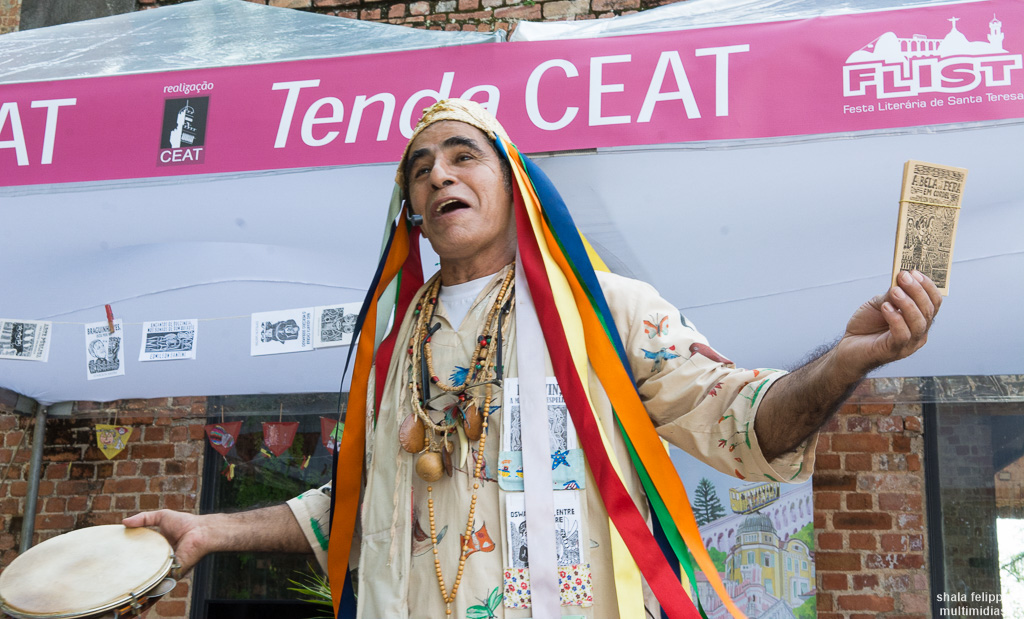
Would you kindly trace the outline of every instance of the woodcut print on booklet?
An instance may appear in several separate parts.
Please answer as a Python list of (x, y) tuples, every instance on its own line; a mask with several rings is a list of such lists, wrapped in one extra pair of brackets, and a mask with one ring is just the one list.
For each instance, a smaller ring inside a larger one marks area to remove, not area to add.
[(967, 173), (966, 169), (911, 160), (905, 163), (892, 277), (893, 286), (900, 271), (917, 270), (931, 278), (944, 296), (949, 294), (949, 281), (956, 230)]

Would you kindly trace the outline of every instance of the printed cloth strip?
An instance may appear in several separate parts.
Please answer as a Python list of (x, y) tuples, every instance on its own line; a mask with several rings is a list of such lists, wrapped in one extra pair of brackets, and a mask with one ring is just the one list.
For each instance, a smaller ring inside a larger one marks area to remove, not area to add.
[(548, 428), (548, 413), (544, 365), (536, 362), (546, 355), (544, 339), (521, 262), (516, 260), (516, 350), (518, 365), (520, 416), (529, 568), (533, 576), (531, 584), (533, 619), (553, 619), (560, 616), (560, 599), (556, 550), (555, 530), (551, 525), (555, 521), (553, 491), (551, 484), (550, 454), (551, 450)]
[[(543, 260), (536, 239), (530, 234), (518, 234), (519, 248), (524, 271), (531, 286), (554, 369), (604, 503), (647, 581), (670, 617), (694, 619), (700, 616), (689, 600), (656, 543), (630, 496), (610, 465), (608, 456), (601, 447), (593, 411), (589, 408), (579, 377), (576, 373), (550, 288), (546, 284)], [(530, 225), (521, 193), (517, 191), (515, 195), (517, 226)]]
[[(531, 221), (531, 226), (545, 262), (545, 270), (553, 287), (560, 283), (561, 292), (555, 298), (561, 320), (574, 357), (574, 362), (587, 398), (587, 404), (593, 411), (593, 403), (591, 399), (587, 379), (587, 363), (583, 327), (565, 277), (539, 238), (540, 205), (525, 171), (513, 163), (512, 167), (524, 199), (524, 205)], [(644, 616), (645, 612), (643, 588), (639, 570), (613, 520), (608, 517), (614, 580), (620, 617)], [(600, 423), (595, 423), (603, 447), (614, 471), (621, 483), (624, 478), (612, 445)], [(607, 270), (602, 261), (601, 266)]]
[[(673, 523), (730, 613), (735, 617), (744, 616), (729, 596), (704, 546), (684, 489), (641, 402), (627, 365), (611, 362), (612, 355), (621, 357), (623, 350), (616, 330), (598, 314), (595, 305), (607, 307), (588, 262), (583, 262), (587, 253), (560, 197), (544, 204), (548, 223), (560, 221), (563, 228), (557, 240), (553, 238), (552, 231), (545, 226), (545, 234), (552, 254), (561, 265), (573, 289), (587, 333), (588, 355), (620, 421), (625, 440), (636, 443), (639, 439), (637, 468), (646, 470), (652, 481), (647, 493), (659, 495), (669, 508), (670, 522), (662, 524), (667, 530)], [(525, 157), (519, 156), (517, 160), (532, 173), (535, 189), (539, 184), (557, 197), (557, 192), (540, 170)], [(571, 272), (583, 274), (582, 279), (594, 279), (594, 288), (585, 291), (579, 282), (568, 276)], [(573, 254), (580, 261), (569, 265), (565, 253)], [(681, 564), (686, 553), (676, 548)]]

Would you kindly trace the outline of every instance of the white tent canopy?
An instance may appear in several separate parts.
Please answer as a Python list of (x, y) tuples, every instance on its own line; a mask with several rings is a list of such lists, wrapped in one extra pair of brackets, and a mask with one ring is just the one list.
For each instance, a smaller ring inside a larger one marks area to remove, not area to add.
[[(794, 365), (810, 350), (839, 336), (852, 310), (888, 285), (902, 163), (909, 158), (939, 162), (971, 169), (956, 248), (951, 292), (925, 352), (880, 370), (886, 376), (1024, 373), (1024, 334), (1014, 309), (1024, 298), (1024, 221), (1020, 173), (1024, 126), (1004, 121), (867, 133), (616, 148), (537, 159), (563, 195), (579, 226), (616, 271), (650, 281), (704, 331), (719, 350), (745, 367)], [(394, 165), (372, 165), (0, 188), (0, 214), (9, 232), (0, 248), (0, 317), (55, 322), (48, 363), (0, 361), (0, 386), (45, 402), (200, 395), (329, 391), (338, 389), (347, 348), (260, 357), (249, 356), (251, 313), (360, 301), (375, 267)], [(155, 10), (0, 37), (0, 84), (333, 56), (494, 41), (497, 36), (422, 31), (311, 15), (232, 0), (203, 0)], [(125, 322), (126, 376), (102, 380), (86, 380), (83, 323), (103, 321), (105, 303)], [(136, 362), (143, 321), (200, 318), (195, 361)], [(600, 21), (605, 34), (676, 7), (699, 14), (713, 0), (694, 0), (634, 16)], [(760, 7), (732, 4), (752, 21), (778, 17)], [(787, 11), (816, 4), (786, 2)], [(516, 32), (531, 33), (536, 25), (523, 23)], [(573, 36), (562, 23), (556, 37)]]

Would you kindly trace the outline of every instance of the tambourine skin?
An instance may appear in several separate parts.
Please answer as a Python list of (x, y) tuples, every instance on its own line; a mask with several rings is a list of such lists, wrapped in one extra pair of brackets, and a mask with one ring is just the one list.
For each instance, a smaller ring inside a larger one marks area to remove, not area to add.
[(170, 545), (163, 536), (152, 530), (141, 528), (128, 529), (121, 525), (103, 525), (78, 530), (46, 540), (18, 556), (0, 575), (0, 610), (18, 619), (56, 619), (98, 616), (111, 611), (113, 617), (127, 616), (124, 610), (131, 609), (138, 613), (144, 604), (174, 588), (172, 579), (169, 586), (165, 581), (174, 566), (174, 556)]

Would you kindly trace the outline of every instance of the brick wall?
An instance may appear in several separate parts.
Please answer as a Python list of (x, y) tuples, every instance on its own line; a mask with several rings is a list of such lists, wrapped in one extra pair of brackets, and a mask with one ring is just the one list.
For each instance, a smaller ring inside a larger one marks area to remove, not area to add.
[[(119, 523), (123, 517), (144, 510), (165, 508), (197, 512), (205, 438), (205, 398), (165, 398), (155, 400), (133, 400), (102, 404), (79, 402), (73, 418), (51, 418), (47, 421), (33, 545), (65, 532), (88, 526)], [(3, 526), (0, 536), (0, 569), (6, 567), (15, 557), (20, 546), (32, 440), (32, 417), (15, 415), (0, 405), (0, 474), (7, 473), (0, 486), (0, 516)], [(116, 412), (118, 425), (132, 426), (133, 430), (126, 449), (109, 461), (97, 447), (93, 424), (111, 422)], [(190, 579), (185, 577), (166, 598), (149, 613), (148, 617), (188, 617)]]
[[(878, 379), (865, 383), (822, 433), (818, 448), (818, 466), (814, 479), (818, 611), (820, 619), (867, 619), (871, 617), (918, 619), (929, 618), (928, 560), (924, 498), (922, 418), (920, 405), (892, 404), (897, 400), (912, 401), (918, 398), (911, 381)], [(203, 398), (120, 401), (106, 404), (78, 403), (74, 419), (51, 418), (47, 424), (43, 472), (34, 543), (82, 526), (120, 522), (121, 517), (142, 509), (170, 508), (197, 511), (204, 444), (205, 402)], [(0, 570), (17, 555), (31, 447), (31, 418), (13, 415), (0, 406), (0, 468), (14, 460), (0, 489), (0, 514), (4, 526), (0, 536)], [(119, 423), (135, 428), (128, 449), (108, 462), (95, 445), (94, 423), (107, 423), (117, 411)], [(150, 617), (186, 617), (190, 582), (186, 578), (168, 599), (156, 606)]]
[[(349, 18), (438, 30), (491, 31), (502, 29), (510, 32), (519, 20), (544, 21), (557, 21), (604, 18), (628, 14), (674, 2), (679, 0), (248, 0), (260, 4), (297, 9)], [(138, 0), (139, 9), (178, 3), (182, 0)]]
[(17, 30), (20, 22), (21, 4), (21, 0), (0, 0), (0, 35)]
[(846, 406), (827, 424), (819, 440), (814, 486), (818, 619), (866, 619), (877, 617), (924, 619), (931, 617), (924, 494), (923, 449), (921, 405), (892, 404), (896, 401), (915, 401), (918, 397), (912, 382), (898, 379), (878, 379), (865, 382)]

